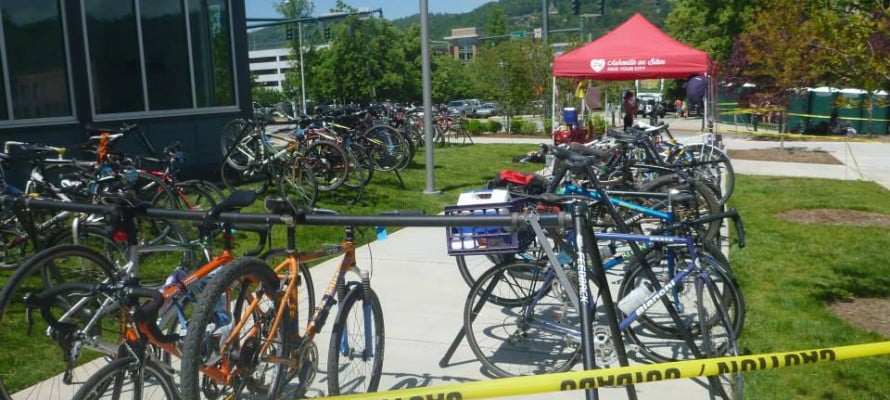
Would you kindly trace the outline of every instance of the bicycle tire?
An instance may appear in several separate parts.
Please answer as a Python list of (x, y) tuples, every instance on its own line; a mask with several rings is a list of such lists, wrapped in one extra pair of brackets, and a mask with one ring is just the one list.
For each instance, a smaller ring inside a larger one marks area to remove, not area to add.
[(363, 190), (373, 177), (374, 170), (374, 163), (364, 146), (354, 142), (349, 142), (345, 147), (350, 160), (349, 173), (343, 184), (345, 187), (356, 190)]
[[(98, 370), (86, 381), (74, 395), (72, 400), (98, 400), (108, 398), (120, 399), (123, 393), (134, 393), (136, 383), (135, 372), (139, 363), (133, 356), (116, 359)], [(163, 366), (150, 357), (144, 362), (143, 375), (140, 379), (142, 388), (142, 398), (153, 399), (180, 400), (178, 389), (172, 377)], [(124, 387), (125, 383), (130, 385)]]
[[(637, 345), (641, 354), (654, 361), (675, 361), (685, 358), (692, 358), (691, 350), (684, 341), (663, 303), (659, 301), (638, 318), (636, 322), (628, 327), (625, 332), (631, 342)], [(717, 259), (699, 251), (699, 262), (702, 267), (722, 289), (722, 306), (728, 310), (736, 337), (742, 332), (745, 319), (745, 306), (741, 291), (734, 277)], [(696, 307), (695, 281), (700, 279), (701, 271), (689, 275), (673, 290), (669, 292), (672, 299), (672, 306), (676, 307), (678, 300), (682, 306), (678, 311), (685, 326), (689, 327), (692, 335), (698, 343), (702, 340), (702, 326), (710, 326), (718, 323), (716, 316), (703, 325)], [(619, 289), (619, 298), (623, 298), (641, 283), (648, 281), (640, 266), (632, 264)], [(653, 271), (660, 282), (664, 282), (669, 274), (660, 262)], [(662, 263), (667, 261), (662, 257)]]
[[(694, 179), (690, 184), (679, 184), (675, 182), (676, 178), (675, 174), (661, 175), (653, 180), (642, 185), (639, 190), (643, 192), (662, 192), (667, 193), (674, 189), (678, 189), (679, 193), (672, 200), (662, 199), (649, 203), (649, 207), (658, 210), (667, 210), (670, 206), (679, 218), (693, 218), (721, 212), (722, 208), (715, 193), (707, 185)], [(722, 220), (714, 220), (707, 223), (703, 226), (696, 228), (694, 233), (700, 234), (703, 242), (716, 242), (719, 237)]]
[[(37, 333), (27, 338), (24, 334), (28, 329), (24, 300), (26, 293), (38, 293), (63, 282), (93, 282), (97, 283), (114, 278), (117, 268), (109, 260), (95, 250), (80, 245), (61, 245), (43, 250), (26, 260), (5, 283), (0, 295), (0, 339), (5, 346), (16, 346), (16, 352), (0, 356), (0, 399), (9, 400), (13, 392), (28, 391), (19, 395), (39, 394), (48, 387), (57, 389), (69, 382), (83, 382), (97, 367), (86, 362), (100, 354), (88, 348), (74, 362), (78, 368), (72, 369), (70, 378), (58, 374), (68, 369), (61, 344), (44, 334), (48, 327), (39, 314), (34, 316), (31, 331)], [(98, 297), (85, 296), (58, 297), (51, 311), (66, 312), (82, 298), (87, 302), (66, 321), (72, 324), (77, 329), (81, 329), (98, 308)], [(101, 322), (92, 333), (116, 336), (119, 329), (119, 315), (110, 312), (109, 318)], [(42, 381), (40, 388), (30, 386)], [(29, 354), (33, 357), (21, 357), (21, 354)]]
[(729, 156), (721, 149), (715, 146), (708, 144), (693, 144), (685, 146), (684, 152), (696, 163), (703, 163), (706, 165), (697, 165), (692, 168), (697, 172), (706, 180), (718, 188), (715, 193), (719, 194), (719, 203), (721, 206), (725, 204), (733, 194), (735, 185), (735, 173)]
[[(553, 334), (530, 323), (533, 318), (524, 314), (549, 313), (541, 318), (550, 321), (557, 321), (560, 325), (580, 327), (580, 317), (576, 310), (566, 303), (565, 292), (552, 287), (555, 283), (548, 283), (544, 276), (544, 268), (536, 264), (519, 262), (500, 265), (485, 272), (471, 289), (465, 304), (463, 317), (467, 342), (476, 357), (489, 372), (501, 377), (566, 371), (576, 364), (582, 347), (571, 343), (564, 335)], [(506, 306), (483, 296), (492, 293), (500, 299), (515, 299), (514, 305)], [(527, 307), (534, 307), (530, 312)]]
[(296, 207), (312, 207), (317, 200), (318, 196), (318, 187), (312, 168), (298, 159), (294, 159), (287, 162), (279, 175), (280, 179), (278, 182), (279, 195), (289, 199)]
[(376, 170), (386, 172), (396, 170), (404, 164), (404, 159), (408, 157), (408, 148), (403, 136), (398, 131), (391, 127), (386, 125), (377, 125), (369, 128), (361, 134), (363, 141), (375, 163)]
[[(260, 260), (252, 258), (244, 258), (225, 265), (208, 284), (200, 296), (189, 324), (189, 330), (183, 343), (183, 354), (181, 374), (181, 394), (183, 399), (198, 400), (202, 394), (210, 399), (225, 396), (237, 397), (246, 391), (260, 398), (274, 398), (274, 393), (270, 392), (272, 383), (267, 381), (266, 373), (282, 367), (273, 363), (259, 364), (270, 357), (282, 357), (287, 354), (286, 341), (281, 341), (286, 335), (288, 313), (285, 313), (277, 332), (271, 332), (272, 324), (280, 299), (278, 278), (269, 266)], [(200, 373), (200, 368), (220, 365), (222, 363), (231, 363), (230, 375), (239, 379), (231, 379), (231, 386), (221, 384)], [(232, 349), (220, 349), (221, 343), (231, 335), (236, 334)], [(274, 339), (266, 354), (259, 354), (260, 344), (268, 338)], [(227, 358), (235, 347), (246, 361), (240, 362)], [(246, 321), (242, 319), (241, 312), (251, 309), (248, 302), (257, 304)], [(240, 332), (231, 332), (239, 321), (245, 321)], [(249, 356), (245, 353), (249, 349), (255, 352)]]
[(254, 191), (259, 194), (265, 193), (271, 184), (270, 174), (266, 165), (259, 163), (250, 164), (245, 169), (241, 170), (232, 167), (227, 163), (222, 163), (220, 170), (220, 177), (223, 184), (229, 191), (242, 190), (246, 190), (243, 186), (248, 185), (252, 185), (249, 189)]
[[(308, 317), (312, 316), (315, 310), (316, 302), (315, 293), (315, 289), (309, 266), (304, 263), (299, 263), (299, 267), (300, 280), (298, 286), (298, 312), (303, 312), (307, 317), (308, 324)], [(286, 257), (288, 251), (285, 249), (273, 249), (262, 255), (261, 258), (266, 264), (274, 268)]]
[(188, 180), (184, 181), (173, 183), (173, 189), (180, 201), (180, 208), (185, 210), (206, 211), (211, 209), (219, 203), (216, 193), (210, 192), (203, 181), (197, 180)]
[[(696, 304), (699, 315), (699, 320), (711, 320), (713, 315), (716, 323), (706, 325), (702, 331), (702, 351), (705, 357), (712, 358), (739, 355), (738, 340), (729, 310), (725, 308), (715, 286), (712, 281), (697, 280), (696, 285), (697, 299)], [(744, 384), (742, 374), (737, 371), (708, 378), (710, 398), (729, 400), (739, 400), (743, 398), (743, 392)], [(736, 294), (741, 298), (741, 291)]]
[[(385, 340), (383, 313), (379, 299), (373, 289), (359, 284), (351, 287), (339, 304), (336, 320), (332, 329), (327, 361), (328, 395), (335, 395), (376, 392), (380, 381), (384, 356)], [(370, 315), (371, 321), (366, 320)], [(369, 341), (372, 346), (368, 348)]]
[(343, 148), (336, 142), (325, 140), (319, 140), (310, 144), (306, 150), (304, 161), (312, 170), (317, 184), (317, 189), (321, 191), (332, 191), (337, 189), (344, 183), (349, 173), (349, 159)]
[[(255, 129), (252, 123), (246, 120), (238, 118), (229, 122), (223, 127), (220, 137), (221, 154), (225, 158), (224, 162), (236, 170), (244, 170), (250, 163), (251, 158), (255, 155), (257, 138), (251, 135), (249, 131)], [(234, 149), (231, 148), (237, 145), (238, 147)]]

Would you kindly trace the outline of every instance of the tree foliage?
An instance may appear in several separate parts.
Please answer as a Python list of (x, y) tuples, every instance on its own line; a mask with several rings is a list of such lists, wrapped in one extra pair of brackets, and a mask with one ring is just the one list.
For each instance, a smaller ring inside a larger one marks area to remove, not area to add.
[(672, 8), (665, 21), (666, 32), (680, 41), (693, 46), (709, 53), (711, 57), (719, 61), (726, 60), (731, 56), (733, 45), (733, 39), (746, 30), (753, 19), (754, 11), (758, 0), (737, 0), (733, 1), (717, 0), (672, 0)]
[(503, 35), (507, 34), (507, 21), (503, 10), (499, 4), (495, 4), (488, 9), (488, 17), (484, 32), (488, 36)]

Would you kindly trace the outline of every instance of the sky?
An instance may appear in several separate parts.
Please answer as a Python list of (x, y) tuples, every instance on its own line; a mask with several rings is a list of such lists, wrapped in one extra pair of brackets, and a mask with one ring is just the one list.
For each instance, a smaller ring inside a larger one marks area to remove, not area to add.
[[(365, 8), (373, 10), (380, 8), (383, 12), (383, 17), (391, 20), (419, 13), (419, 0), (346, 0), (345, 3), (358, 9)], [(493, 0), (428, 0), (429, 13), (460, 13), (470, 11)], [(281, 17), (275, 10), (274, 5), (282, 0), (245, 0), (248, 18), (272, 18)], [(327, 12), (336, 5), (336, 0), (313, 0), (316, 16)]]

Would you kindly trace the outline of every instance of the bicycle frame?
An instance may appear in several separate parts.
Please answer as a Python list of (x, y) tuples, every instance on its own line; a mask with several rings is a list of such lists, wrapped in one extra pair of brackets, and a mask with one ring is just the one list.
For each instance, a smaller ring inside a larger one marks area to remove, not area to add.
[[(287, 283), (283, 291), (282, 302), (277, 306), (270, 330), (275, 333), (286, 320), (291, 326), (299, 326), (299, 317), (298, 303), (299, 295), (298, 284), (300, 279), (299, 270), (300, 263), (343, 254), (343, 258), (322, 297), (321, 304), (317, 306), (303, 332), (299, 336), (299, 329), (294, 330), (299, 340), (313, 340), (324, 325), (331, 309), (337, 301), (338, 286), (345, 285), (345, 274), (350, 271), (358, 271), (362, 277), (362, 284), (366, 284), (366, 273), (356, 266), (354, 230), (349, 225), (345, 229), (346, 238), (342, 243), (317, 250), (305, 252), (298, 252), (290, 250), (285, 259), (273, 268), (280, 278), (287, 278)], [(238, 339), (238, 334), (248, 321), (259, 305), (259, 299), (252, 299), (248, 305), (241, 320), (237, 321), (229, 337), (225, 338), (221, 353), (225, 354), (227, 349)], [(201, 370), (205, 375), (218, 382), (228, 384), (233, 377), (225, 371)], [(277, 337), (271, 336), (263, 340), (259, 353), (264, 355), (274, 343)], [(298, 360), (270, 357), (269, 362), (285, 364), (292, 368), (297, 366)], [(295, 249), (295, 227), (288, 225), (288, 249)], [(369, 309), (365, 308), (365, 324), (369, 323)], [(371, 338), (366, 334), (365, 341), (369, 346)]]

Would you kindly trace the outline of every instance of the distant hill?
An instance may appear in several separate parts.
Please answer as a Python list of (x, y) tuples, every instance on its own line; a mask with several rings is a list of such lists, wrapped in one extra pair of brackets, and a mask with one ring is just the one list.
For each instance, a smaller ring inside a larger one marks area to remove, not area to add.
[[(594, 17), (585, 19), (585, 31), (595, 39), (626, 20), (636, 12), (640, 12), (656, 25), (663, 28), (665, 18), (670, 10), (669, 0), (640, 0), (636, 1), (616, 0), (606, 0), (605, 17)], [(491, 2), (465, 13), (437, 13), (429, 15), (430, 36), (431, 40), (441, 40), (451, 34), (451, 29), (465, 27), (485, 27), (490, 9), (495, 3)], [(527, 32), (530, 36), (533, 29), (541, 26), (541, 0), (501, 0), (496, 3), (502, 8), (507, 19), (507, 27), (510, 32), (520, 31)], [(251, 31), (247, 36), (250, 50), (282, 47), (286, 44), (284, 28), (279, 26)], [(578, 28), (580, 19), (569, 10), (569, 1), (551, 1), (551, 11), (548, 22), (550, 30)], [(419, 15), (414, 15), (393, 20), (394, 25), (402, 29), (414, 24), (420, 24)], [(581, 14), (599, 13), (599, 0), (582, 0)], [(551, 33), (552, 41), (573, 41), (579, 36), (577, 32)], [(304, 29), (312, 29), (311, 25), (305, 25)], [(385, 6), (382, 14), (386, 16)]]

